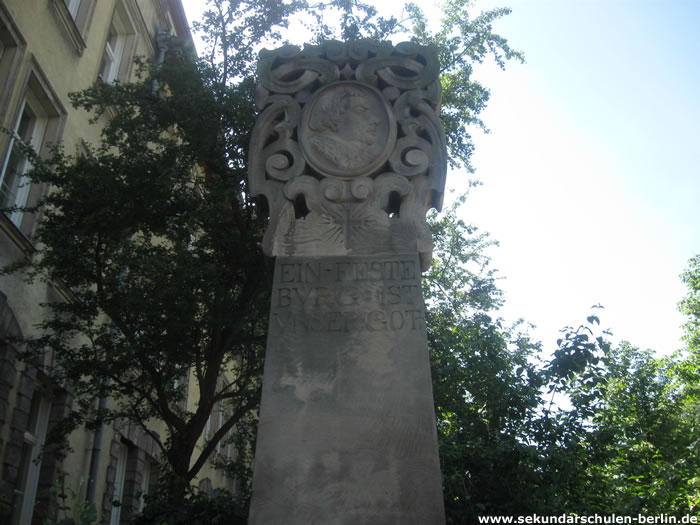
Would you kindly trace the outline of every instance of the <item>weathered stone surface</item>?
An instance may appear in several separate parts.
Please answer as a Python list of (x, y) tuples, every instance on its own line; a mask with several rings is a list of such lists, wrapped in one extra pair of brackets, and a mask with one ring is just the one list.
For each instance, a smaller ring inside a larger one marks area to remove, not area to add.
[(308, 525), (319, 524), (428, 525), (444, 523), (439, 465), (418, 255), (405, 255), (365, 257), (277, 257), (254, 474), (250, 525)]
[(352, 43), (330, 42), (301, 49), (291, 46), (261, 53), (257, 104), (261, 112), (252, 135), (249, 163), (249, 186), (252, 194), (266, 197), (271, 216), (262, 245), (266, 255), (277, 256), (254, 473), (250, 525), (411, 525), (445, 524), (420, 275), (431, 263), (432, 239), (424, 218), (427, 209), (441, 207), (446, 171), (445, 141), (438, 115), (440, 92), (436, 51), (431, 47), (361, 41)]
[(446, 172), (445, 140), (438, 116), (440, 93), (436, 52), (434, 48), (405, 43), (396, 45), (366, 41), (352, 43), (330, 42), (317, 46), (305, 46), (303, 50), (290, 46), (262, 53), (259, 63), (258, 105), (261, 112), (252, 136), (249, 163), (250, 192), (267, 198), (270, 211), (270, 222), (264, 237), (263, 248), (271, 256), (363, 255), (385, 253), (420, 253), (423, 270), (428, 268), (431, 258), (432, 240), (424, 220), (427, 208), (441, 206)]

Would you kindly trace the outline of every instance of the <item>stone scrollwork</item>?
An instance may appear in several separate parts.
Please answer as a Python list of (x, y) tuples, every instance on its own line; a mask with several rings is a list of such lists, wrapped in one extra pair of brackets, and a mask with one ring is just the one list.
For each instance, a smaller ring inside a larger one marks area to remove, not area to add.
[(424, 270), (430, 263), (432, 243), (425, 221), (425, 213), (429, 207), (441, 208), (446, 172), (446, 145), (438, 114), (440, 90), (436, 52), (433, 48), (405, 42), (394, 47), (389, 43), (364, 40), (348, 43), (333, 41), (300, 49), (293, 46), (262, 52), (258, 64), (257, 104), (260, 112), (251, 140), (249, 163), (249, 182), (251, 193), (267, 198), (271, 219), (262, 244), (267, 255), (360, 255), (384, 253), (420, 253)]

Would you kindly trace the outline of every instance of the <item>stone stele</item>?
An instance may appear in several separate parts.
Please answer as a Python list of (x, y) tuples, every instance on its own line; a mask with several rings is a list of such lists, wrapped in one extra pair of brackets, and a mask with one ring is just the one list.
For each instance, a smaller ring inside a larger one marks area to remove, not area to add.
[(441, 207), (446, 169), (445, 141), (438, 115), (440, 88), (436, 53), (433, 47), (361, 41), (346, 43), (331, 41), (318, 46), (287, 47), (260, 53), (257, 103), (261, 112), (252, 135), (249, 163), (249, 190), (266, 199), (271, 217), (263, 241), (264, 252), (276, 260), (249, 524), (254, 525), (403, 524), (428, 525), (445, 523), (420, 275), (431, 262), (432, 239), (424, 218), (427, 209)]

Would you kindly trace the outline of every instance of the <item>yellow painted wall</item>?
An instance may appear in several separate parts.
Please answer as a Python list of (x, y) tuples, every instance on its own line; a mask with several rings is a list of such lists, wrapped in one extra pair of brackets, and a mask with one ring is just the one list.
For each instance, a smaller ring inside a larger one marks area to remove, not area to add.
[[(108, 30), (117, 2), (123, 2), (131, 14), (131, 20), (137, 32), (134, 48), (134, 55), (153, 57), (156, 51), (155, 38), (157, 28), (165, 29), (169, 20), (161, 10), (161, 5), (177, 4), (177, 0), (170, 0), (166, 3), (158, 0), (81, 0), (85, 2), (94, 1), (92, 14), (81, 35), (85, 47), (76, 45), (61, 15), (64, 0), (0, 0), (0, 11), (7, 17), (26, 44), (13, 82), (7, 91), (0, 96), (0, 125), (11, 129), (16, 121), (27, 78), (31, 71), (37, 72), (55, 98), (54, 102), (65, 114), (60, 127), (60, 141), (68, 152), (72, 152), (83, 142), (96, 143), (99, 137), (100, 127), (88, 124), (89, 114), (71, 107), (68, 93), (90, 87), (97, 79)], [(38, 304), (56, 297), (57, 291), (40, 284), (29, 286), (20, 277), (12, 275), (0, 277), (0, 290), (7, 298), (7, 302), (24, 334), (31, 335), (44, 314)], [(78, 430), (70, 436), (71, 453), (62, 464), (73, 490), (79, 490), (80, 481), (88, 478), (93, 440), (93, 433)], [(32, 229), (23, 222), (21, 234), (4, 216), (0, 218), (0, 265), (4, 265), (31, 251), (31, 242), (23, 236), (31, 236)], [(97, 478), (95, 503), (101, 516), (107, 517), (103, 508), (104, 494), (107, 487), (107, 470), (115, 431), (111, 427), (105, 429), (100, 460), (100, 471)], [(222, 474), (207, 467), (200, 476), (209, 478), (213, 486), (229, 488), (233, 485)], [(0, 461), (4, 458), (8, 443), (12, 438), (9, 423), (0, 426)], [(4, 159), (8, 145), (8, 138), (3, 134), (0, 138), (0, 159)], [(12, 412), (17, 395), (16, 388), (9, 393), (10, 404), (8, 414)], [(162, 426), (155, 423), (154, 428), (164, 437), (165, 432)], [(178, 33), (189, 37), (188, 29), (180, 27)], [(189, 399), (189, 407), (195, 407), (197, 399)], [(24, 365), (17, 363), (18, 374)], [(85, 485), (80, 491), (85, 494)]]

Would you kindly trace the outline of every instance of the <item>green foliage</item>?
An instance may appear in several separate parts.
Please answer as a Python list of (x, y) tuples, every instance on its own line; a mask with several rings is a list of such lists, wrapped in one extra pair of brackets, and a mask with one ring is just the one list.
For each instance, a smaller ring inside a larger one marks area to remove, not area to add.
[(59, 503), (58, 508), (59, 514), (63, 514), (66, 516), (56, 521), (48, 519), (44, 521), (43, 525), (92, 525), (96, 523), (98, 518), (95, 506), (81, 497), (81, 490), (84, 485), (84, 480), (81, 478), (78, 491), (69, 488), (67, 495), (64, 487), (67, 476), (65, 472), (60, 472), (57, 480), (51, 488), (50, 493)]
[[(50, 380), (71, 385), (77, 397), (73, 423), (92, 425), (124, 418), (139, 424), (157, 440), (173, 478), (187, 482), (197, 474), (224, 435), (258, 405), (272, 267), (258, 248), (265, 219), (246, 192), (246, 168), (241, 159), (254, 118), (250, 82), (212, 88), (208, 70), (197, 67), (187, 55), (172, 53), (162, 67), (152, 68), (142, 63), (140, 80), (127, 84), (99, 84), (72, 96), (73, 104), (92, 112), (104, 127), (100, 144), (71, 155), (58, 148), (47, 162), (36, 162), (31, 180), (51, 185), (52, 191), (39, 203), (44, 213), (35, 237), (40, 247), (39, 257), (22, 262), (30, 278), (60, 284), (71, 300), (46, 304), (53, 313), (42, 326), (42, 336), (28, 341), (23, 358), (38, 365), (49, 347), (56, 356)], [(194, 448), (215, 405), (228, 417), (201, 451)], [(197, 390), (198, 405), (193, 412), (184, 410), (185, 389)], [(164, 422), (168, 432), (161, 439), (148, 424), (153, 417)], [(93, 399), (108, 396), (112, 401), (105, 410), (97, 407)]]
[(225, 491), (215, 490), (211, 495), (194, 489), (190, 488), (182, 499), (174, 503), (167, 495), (160, 494), (147, 498), (147, 505), (143, 513), (131, 521), (132, 525), (247, 525), (247, 509), (229, 493)]
[(239, 421), (230, 436), (221, 443), (224, 448), (230, 446), (237, 453), (231, 457), (217, 456), (214, 461), (214, 466), (224, 472), (229, 479), (236, 480), (237, 484), (236, 498), (242, 508), (247, 508), (252, 494), (252, 482), (254, 451), (254, 445), (257, 434), (257, 418), (247, 417)]
[[(39, 255), (5, 269), (57, 284), (69, 300), (46, 304), (53, 314), (42, 326), (42, 336), (28, 341), (23, 358), (38, 366), (49, 347), (56, 357), (49, 380), (70, 385), (76, 397), (75, 410), (61, 430), (124, 418), (141, 425), (162, 447), (165, 485), (152, 497), (137, 524), (244, 523), (247, 497), (267, 319), (271, 268), (258, 247), (267, 216), (263, 204), (249, 198), (246, 181), (247, 147), (254, 121), (254, 56), (259, 47), (277, 45), (288, 19), (296, 13), (308, 15), (315, 39), (388, 37), (408, 31), (416, 43), (437, 45), (442, 67), (442, 116), (452, 163), (468, 169), (473, 146), (468, 126), (486, 129), (478, 116), (488, 101), (489, 91), (473, 78), (473, 66), (490, 56), (502, 67), (507, 59), (523, 60), (492, 27), (509, 9), (495, 9), (470, 19), (468, 0), (448, 0), (441, 27), (433, 34), (419, 6), (406, 4), (403, 19), (380, 17), (373, 6), (353, 0), (336, 0), (326, 3), (213, 0), (198, 28), (209, 46), (205, 60), (195, 60), (171, 41), (163, 65), (141, 64), (141, 78), (129, 84), (99, 84), (71, 96), (75, 105), (90, 112), (103, 129), (101, 141), (71, 155), (58, 148), (47, 162), (26, 151), (33, 161), (32, 181), (49, 184), (53, 190), (39, 203), (43, 216), (37, 235)], [(504, 300), (485, 250), (495, 242), (457, 216), (463, 197), (443, 214), (430, 216), (436, 259), (423, 280), (447, 523), (473, 523), (481, 515), (578, 514), (680, 514), (700, 512), (700, 390), (700, 256), (693, 258), (683, 278), (689, 291), (680, 308), (686, 315), (687, 354), (661, 360), (626, 343), (611, 349), (595, 312), (579, 328), (567, 327), (547, 360), (540, 343), (530, 340), (524, 322), (508, 327), (494, 315)], [(232, 429), (237, 460), (218, 464), (244, 484), (240, 500), (218, 492), (210, 496), (191, 489), (189, 483)], [(200, 451), (195, 445), (215, 407), (225, 409), (226, 421)], [(93, 523), (93, 510), (72, 494), (70, 507), (76, 513), (61, 524)], [(183, 405), (186, 390), (197, 389), (198, 405), (190, 412)], [(148, 422), (154, 418), (166, 423), (166, 435), (156, 435)], [(108, 395), (112, 401), (105, 410), (97, 407), (93, 400)]]
[(687, 296), (680, 302), (679, 310), (688, 317), (684, 329), (685, 333), (684, 337), (687, 347), (687, 356), (679, 368), (679, 372), (683, 377), (689, 391), (689, 395), (693, 397), (700, 413), (700, 282), (700, 255), (697, 255), (690, 260), (687, 270), (680, 276), (687, 288)]
[[(443, 118), (452, 164), (468, 169), (473, 146), (468, 125), (486, 129), (478, 116), (488, 101), (489, 91), (473, 78), (473, 66), (490, 56), (502, 67), (507, 59), (523, 60), (492, 27), (509, 9), (497, 9), (469, 18), (467, 0), (448, 0), (440, 29), (434, 34), (419, 6), (406, 4), (403, 19), (380, 17), (373, 6), (353, 0), (334, 0), (325, 4), (213, 0), (199, 27), (209, 47), (205, 60), (195, 60), (171, 42), (163, 65), (141, 64), (141, 78), (129, 84), (99, 84), (71, 96), (74, 105), (93, 113), (94, 121), (104, 127), (100, 143), (71, 154), (57, 148), (47, 162), (33, 156), (32, 181), (51, 185), (52, 190), (39, 204), (43, 217), (37, 233), (39, 255), (5, 269), (57, 284), (70, 300), (46, 304), (53, 314), (42, 326), (42, 336), (28, 341), (23, 358), (38, 366), (49, 347), (56, 357), (49, 380), (71, 385), (76, 397), (75, 410), (62, 429), (64, 434), (77, 425), (91, 426), (124, 418), (141, 425), (162, 447), (165, 485), (152, 497), (136, 524), (244, 523), (263, 354), (272, 268), (258, 247), (267, 216), (263, 205), (248, 196), (245, 158), (254, 121), (254, 54), (261, 45), (276, 46), (288, 18), (298, 12), (310, 16), (314, 39), (388, 37), (408, 31), (417, 43), (437, 45), (442, 66)], [(689, 291), (680, 308), (688, 317), (686, 329), (687, 354), (661, 360), (628, 344), (611, 349), (595, 312), (578, 328), (566, 327), (550, 356), (544, 360), (542, 345), (529, 339), (525, 323), (507, 327), (494, 315), (504, 300), (485, 250), (495, 242), (457, 216), (463, 197), (443, 214), (430, 216), (436, 259), (423, 280), (447, 523), (473, 523), (481, 515), (578, 514), (683, 514), (700, 512), (700, 390), (700, 257), (693, 258), (683, 278)], [(241, 498), (192, 491), (189, 483), (220, 444), (232, 439), (237, 452), (235, 461), (218, 461), (221, 468), (244, 483)], [(60, 524), (94, 523), (94, 509), (72, 494), (69, 506), (75, 513)], [(215, 406), (225, 410), (226, 420), (201, 450), (195, 447)], [(198, 404), (191, 412), (183, 405), (186, 389), (197, 388)], [(159, 437), (148, 424), (153, 418), (165, 422), (167, 433)], [(93, 400), (107, 395), (112, 401), (105, 410), (97, 407)]]
[(309, 36), (306, 40), (310, 42), (321, 42), (325, 40), (338, 39), (344, 41), (349, 41), (367, 38), (378, 40), (388, 40), (404, 30), (404, 21), (398, 19), (394, 16), (385, 17), (380, 15), (376, 7), (368, 3), (356, 0), (332, 0), (328, 2), (310, 3), (304, 11), (301, 20)]
[(686, 341), (690, 349), (695, 350), (700, 348), (700, 255), (697, 255), (689, 261), (688, 269), (681, 275), (682, 281), (687, 285), (687, 296), (680, 302), (680, 312), (689, 317), (684, 327), (686, 332)]
[[(254, 119), (254, 53), (262, 46), (276, 46), (289, 17), (302, 12), (313, 28), (311, 39), (386, 37), (409, 32), (414, 42), (437, 45), (442, 67), (442, 115), (452, 164), (469, 169), (473, 146), (468, 127), (486, 128), (479, 118), (490, 92), (473, 78), (473, 65), (491, 56), (502, 68), (506, 60), (523, 60), (492, 27), (509, 9), (495, 9), (470, 19), (467, 0), (448, 0), (440, 28), (433, 34), (419, 6), (406, 4), (402, 19), (381, 17), (373, 6), (353, 0), (335, 0), (325, 3), (213, 1), (198, 27), (209, 47), (204, 60), (195, 60), (171, 42), (163, 65), (141, 64), (141, 77), (131, 84), (99, 84), (72, 96), (73, 104), (93, 113), (94, 121), (105, 128), (100, 142), (72, 155), (58, 148), (46, 163), (33, 156), (32, 180), (53, 187), (40, 205), (44, 217), (37, 233), (39, 256), (6, 269), (27, 271), (28, 277), (58, 284), (70, 301), (46, 304), (53, 313), (41, 337), (29, 341), (23, 358), (38, 365), (50, 347), (56, 357), (50, 380), (71, 385), (76, 396), (76, 409), (62, 430), (125, 418), (140, 425), (156, 439), (165, 457), (164, 485), (150, 500), (137, 524), (244, 523), (265, 337), (271, 269), (258, 247), (267, 216), (263, 204), (248, 197), (245, 160)], [(566, 327), (550, 356), (544, 360), (542, 345), (529, 339), (525, 322), (508, 327), (494, 315), (504, 300), (486, 251), (495, 241), (458, 217), (463, 197), (443, 214), (430, 216), (436, 259), (423, 280), (447, 523), (471, 523), (486, 514), (685, 514), (700, 509), (699, 395), (700, 371), (700, 258), (694, 258), (683, 278), (690, 291), (680, 307), (689, 318), (686, 328), (687, 354), (662, 361), (627, 344), (611, 349), (595, 312), (578, 328)], [(194, 491), (188, 485), (219, 444), (231, 439), (237, 451), (235, 461), (218, 461), (218, 466), (244, 483), (240, 498)], [(214, 407), (224, 407), (227, 420), (200, 451), (195, 446)], [(77, 499), (70, 506), (77, 514), (61, 523), (92, 523), (92, 510)], [(185, 390), (195, 388), (200, 402), (192, 412), (184, 409)], [(168, 430), (162, 438), (151, 431), (149, 420), (163, 420)], [(93, 401), (107, 395), (113, 403), (99, 410)]]
[[(689, 447), (696, 460), (700, 454), (700, 435), (697, 431), (700, 426), (700, 255), (695, 255), (689, 262), (688, 267), (681, 277), (687, 288), (687, 294), (680, 304), (680, 311), (687, 316), (687, 321), (684, 326), (685, 332), (686, 352), (676, 369), (682, 385), (684, 397), (682, 403), (683, 410), (689, 423), (695, 431)], [(696, 509), (700, 509), (700, 468), (697, 467), (689, 484), (688, 498), (689, 504)]]
[(527, 453), (517, 439), (521, 424), (532, 416), (537, 404), (538, 382), (529, 359), (538, 348), (517, 332), (517, 327), (507, 331), (488, 314), (500, 305), (501, 293), (496, 286), (496, 277), (483, 250), (493, 243), (474, 226), (466, 224), (457, 217), (457, 207), (464, 197), (441, 217), (430, 220), (435, 243), (435, 259), (424, 280), (424, 291), (426, 299), (428, 335), (433, 376), (433, 386), (448, 523), (462, 523), (477, 516), (492, 513), (503, 514), (523, 503), (516, 499), (525, 494), (523, 488), (528, 482), (518, 470), (521, 455)]
[(441, 72), (442, 96), (441, 118), (447, 139), (450, 163), (454, 167), (464, 167), (473, 172), (470, 160), (474, 147), (469, 128), (474, 126), (486, 132), (486, 128), (478, 115), (486, 107), (490, 94), (489, 90), (473, 77), (474, 65), (490, 57), (503, 69), (507, 60), (524, 61), (524, 55), (510, 47), (507, 40), (493, 31), (493, 23), (512, 11), (506, 8), (500, 8), (481, 13), (472, 19), (469, 15), (470, 0), (447, 0), (442, 8), (443, 17), (440, 29), (433, 35), (429, 30), (425, 19), (417, 5), (409, 5), (409, 11), (413, 25), (413, 40), (422, 44), (433, 44), (437, 46)]
[[(238, 442), (237, 462), (223, 467), (242, 476), (255, 433), (242, 431), (258, 405), (272, 265), (260, 253), (259, 244), (267, 216), (263, 204), (250, 199), (246, 181), (247, 148), (254, 121), (255, 52), (262, 46), (280, 45), (281, 31), (294, 13), (307, 13), (315, 22), (317, 39), (338, 38), (389, 37), (413, 22), (418, 40), (437, 42), (445, 60), (445, 100), (447, 132), (458, 138), (450, 143), (456, 157), (466, 162), (472, 150), (464, 128), (484, 106), (488, 92), (469, 79), (470, 63), (492, 52), (497, 60), (520, 57), (491, 31), (491, 22), (507, 12), (497, 11), (470, 21), (462, 4), (450, 4), (442, 31), (430, 37), (417, 6), (406, 7), (407, 19), (382, 18), (370, 4), (343, 0), (310, 5), (303, 2), (211, 0), (202, 22), (196, 25), (208, 45), (207, 57), (196, 61), (175, 40), (159, 42), (168, 49), (163, 64), (140, 63), (138, 79), (132, 83), (98, 84), (70, 96), (74, 106), (91, 112), (93, 122), (102, 127), (101, 140), (73, 153), (56, 148), (48, 161), (33, 156), (32, 182), (49, 185), (52, 189), (37, 205), (43, 216), (36, 234), (39, 255), (5, 270), (26, 272), (28, 278), (57, 284), (68, 299), (45, 304), (52, 314), (40, 328), (42, 336), (28, 340), (22, 358), (38, 367), (49, 347), (53, 354), (50, 382), (70, 385), (75, 395), (74, 412), (63, 427), (64, 433), (79, 425), (92, 427), (124, 418), (142, 426), (162, 450), (170, 498), (177, 499), (234, 425), (246, 442)], [(195, 447), (215, 406), (226, 411), (226, 420), (201, 450)], [(472, 276), (470, 288), (474, 301), (492, 302), (493, 278)], [(186, 392), (195, 389), (198, 403), (193, 411), (184, 407)], [(164, 435), (155, 432), (149, 423), (159, 419), (167, 427)], [(450, 250), (456, 255), (462, 248), (454, 235)], [(106, 409), (93, 401), (102, 398), (111, 399)], [(443, 266), (442, 279), (453, 270)], [(436, 296), (446, 311), (449, 304)]]
[(600, 466), (602, 482), (609, 493), (616, 495), (617, 503), (632, 511), (648, 514), (672, 513), (679, 515), (691, 511), (688, 498), (693, 490), (688, 481), (700, 470), (697, 445), (693, 446), (694, 437), (693, 426), (682, 406), (687, 401), (675, 373), (675, 363), (669, 359), (654, 359), (650, 351), (642, 352), (625, 343), (610, 355), (603, 393), (604, 404), (593, 419), (594, 427), (601, 439), (599, 452), (611, 460)]
[[(625, 342), (613, 349), (599, 330), (600, 320), (596, 311), (579, 328), (565, 327), (550, 358), (542, 362), (542, 346), (529, 340), (522, 323), (507, 328), (491, 315), (503, 299), (483, 251), (490, 243), (487, 237), (459, 219), (454, 207), (431, 221), (436, 257), (424, 283), (444, 495), (448, 523), (476, 523), (482, 515), (558, 515), (564, 513), (618, 515), (699, 514), (700, 441), (697, 431), (699, 420), (697, 362), (694, 355), (660, 359)], [(683, 277), (691, 289), (683, 305), (691, 313), (698, 267), (692, 267)]]

